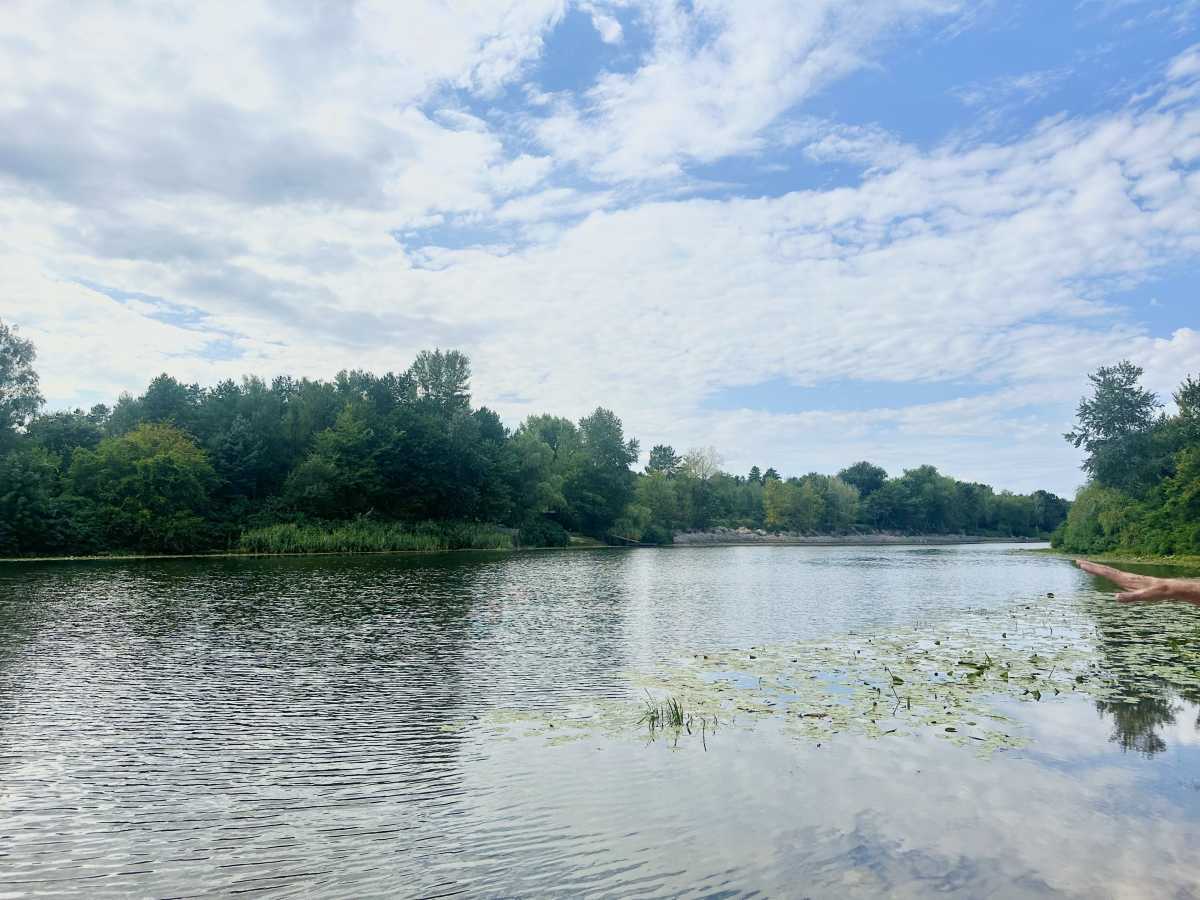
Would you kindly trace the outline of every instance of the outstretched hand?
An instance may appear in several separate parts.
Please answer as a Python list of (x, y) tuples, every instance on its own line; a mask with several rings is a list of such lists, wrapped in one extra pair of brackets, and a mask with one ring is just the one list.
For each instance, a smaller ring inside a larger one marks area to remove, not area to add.
[(1129, 573), (1104, 565), (1077, 558), (1074, 563), (1086, 572), (1108, 579), (1125, 590), (1115, 596), (1118, 601), (1127, 602), (1174, 599), (1200, 604), (1200, 580), (1186, 579), (1168, 579)]

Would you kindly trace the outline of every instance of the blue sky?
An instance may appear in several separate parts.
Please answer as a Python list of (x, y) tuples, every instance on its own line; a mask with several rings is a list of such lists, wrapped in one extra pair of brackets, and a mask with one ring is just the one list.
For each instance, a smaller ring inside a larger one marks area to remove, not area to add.
[(731, 470), (831, 471), (863, 457), (896, 471), (923, 463), (1005, 488), (1074, 491), (1079, 455), (1061, 440), (1090, 369), (1129, 356), (1165, 399), (1184, 374), (1200, 372), (1200, 1), (964, 2), (960, 0), (644, 0), (292, 4), (277, 2), (128, 4), (13, 2), (0, 23), (0, 315), (36, 341), (46, 394), (55, 408), (138, 391), (160, 370), (204, 383), (248, 373), (328, 376), (342, 368), (402, 369), (425, 346), (458, 346), (473, 357), (475, 400), (494, 406), (512, 426), (535, 411), (581, 416), (600, 403), (614, 408), (644, 445), (716, 446)]

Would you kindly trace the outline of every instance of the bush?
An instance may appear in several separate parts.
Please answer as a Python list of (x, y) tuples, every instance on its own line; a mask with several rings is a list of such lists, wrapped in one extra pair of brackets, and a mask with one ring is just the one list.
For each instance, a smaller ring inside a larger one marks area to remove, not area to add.
[(1092, 484), (1081, 489), (1071, 507), (1059, 537), (1059, 547), (1070, 552), (1100, 553), (1112, 550), (1128, 542), (1136, 528), (1140, 510), (1135, 501), (1115, 489)]
[(543, 517), (539, 517), (527, 521), (520, 530), (519, 541), (522, 546), (531, 547), (564, 547), (569, 545), (570, 537), (567, 531), (558, 523)]
[(661, 545), (673, 544), (673, 533), (671, 530), (659, 525), (652, 524), (645, 529), (642, 534), (640, 539), (642, 543)]

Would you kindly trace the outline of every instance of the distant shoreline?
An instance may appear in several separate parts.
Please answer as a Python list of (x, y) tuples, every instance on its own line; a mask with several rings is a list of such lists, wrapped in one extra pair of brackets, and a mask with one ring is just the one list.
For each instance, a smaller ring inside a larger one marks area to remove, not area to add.
[(674, 544), (654, 545), (609, 545), (598, 542), (580, 542), (564, 547), (543, 547), (525, 546), (517, 548), (489, 549), (465, 548), (426, 550), (338, 551), (308, 551), (288, 553), (269, 553), (238, 551), (219, 551), (203, 553), (163, 554), (123, 554), (23, 557), (0, 557), (0, 563), (89, 562), (118, 562), (195, 559), (256, 559), (313, 556), (338, 556), (427, 555), (451, 553), (479, 553), (502, 554), (528, 551), (616, 549), (632, 549), (638, 546), (669, 550), (675, 547), (767, 546), (912, 546), (948, 544), (1011, 543), (1046, 543), (1044, 539), (994, 537), (959, 535), (895, 535), (887, 534), (802, 536), (798, 535), (753, 534), (749, 536), (716, 532), (686, 532), (676, 535)]
[(682, 532), (675, 535), (674, 546), (794, 545), (829, 546), (885, 546), (994, 543), (1049, 543), (1045, 538), (987, 536), (954, 534), (930, 534), (908, 535), (886, 533), (835, 535), (805, 535), (756, 531), (740, 531), (728, 529), (697, 532)]

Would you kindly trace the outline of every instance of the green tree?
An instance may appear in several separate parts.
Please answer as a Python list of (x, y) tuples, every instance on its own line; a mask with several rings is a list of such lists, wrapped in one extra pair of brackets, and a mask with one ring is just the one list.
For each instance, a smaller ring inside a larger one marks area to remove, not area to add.
[(44, 402), (39, 389), (39, 377), (33, 366), (37, 354), (32, 341), (20, 338), (15, 327), (11, 328), (0, 319), (0, 449), (11, 443), (16, 433), (34, 417)]
[(835, 533), (845, 532), (851, 528), (857, 520), (860, 498), (858, 490), (839, 477), (830, 478), (826, 476), (822, 485), (823, 501), (824, 499), (822, 526), (823, 530)]
[(1093, 483), (1078, 491), (1061, 532), (1054, 542), (1075, 552), (1094, 553), (1109, 551), (1121, 545), (1124, 532), (1132, 525), (1140, 512), (1132, 501), (1118, 490)]
[(764, 480), (763, 491), (764, 521), (767, 529), (775, 531), (782, 530), (788, 527), (793, 517), (798, 489), (795, 484), (775, 479)]
[(659, 471), (647, 475), (637, 480), (636, 495), (636, 503), (649, 511), (651, 524), (657, 526), (664, 532), (673, 532), (681, 527), (680, 509), (675, 480), (670, 478), (666, 473)]
[(168, 424), (143, 424), (124, 436), (104, 439), (94, 450), (80, 449), (75, 452), (67, 481), (69, 493), (90, 501), (106, 546), (122, 549), (163, 552), (181, 552), (204, 546), (206, 538), (205, 516), (217, 477), (205, 453), (186, 433)]
[(803, 532), (814, 532), (820, 530), (825, 513), (826, 501), (816, 480), (810, 476), (797, 480), (797, 489), (789, 525), (792, 530)]
[(769, 530), (786, 530), (802, 532), (818, 531), (825, 509), (825, 501), (819, 488), (810, 477), (800, 479), (790, 479), (786, 482), (775, 479), (767, 481), (763, 487), (764, 522)]
[(866, 461), (860, 461), (840, 471), (837, 477), (857, 490), (860, 497), (866, 498), (883, 486), (887, 479), (887, 473), (883, 468)]
[(1141, 387), (1139, 381), (1144, 370), (1125, 359), (1115, 366), (1103, 367), (1088, 376), (1093, 386), (1092, 398), (1081, 398), (1077, 411), (1075, 427), (1064, 435), (1065, 439), (1085, 452), (1082, 469), (1100, 484), (1125, 490), (1140, 490), (1156, 479), (1158, 466), (1152, 462), (1152, 433), (1158, 421), (1157, 413), (1161, 406), (1154, 393)]
[(598, 407), (591, 415), (580, 420), (579, 427), (581, 449), (579, 462), (566, 479), (565, 492), (573, 517), (584, 532), (602, 538), (623, 512), (634, 495), (635, 476), (629, 467), (636, 461), (638, 454), (638, 441), (625, 439), (621, 421), (612, 411)]
[(103, 437), (102, 427), (95, 416), (76, 410), (72, 412), (58, 412), (39, 416), (31, 421), (27, 428), (30, 440), (51, 454), (59, 468), (64, 471), (69, 467), (72, 454), (76, 448), (94, 449)]
[(670, 445), (658, 444), (651, 449), (646, 469), (647, 474), (660, 473), (667, 475), (672, 475), (676, 473), (682, 461)]
[(0, 554), (12, 556), (60, 552), (70, 544), (71, 524), (62, 505), (57, 499), (58, 463), (53, 454), (36, 445), (28, 445), (0, 454)]
[(468, 357), (456, 350), (442, 351), (421, 351), (408, 373), (415, 385), (418, 397), (429, 400), (445, 412), (464, 411), (469, 407), (471, 367)]

